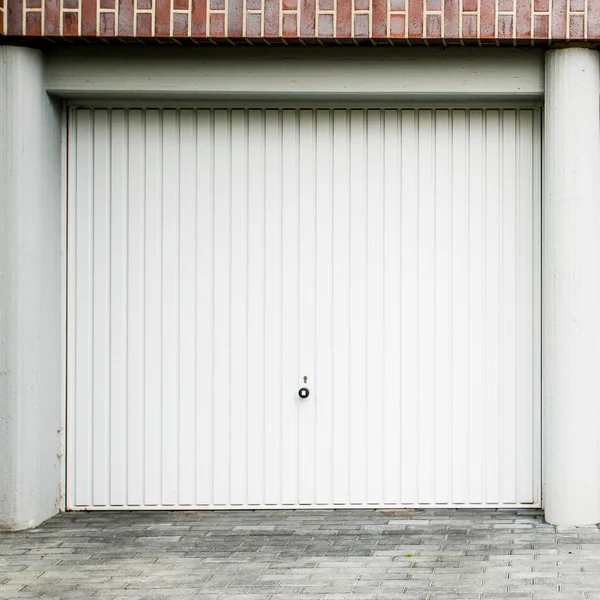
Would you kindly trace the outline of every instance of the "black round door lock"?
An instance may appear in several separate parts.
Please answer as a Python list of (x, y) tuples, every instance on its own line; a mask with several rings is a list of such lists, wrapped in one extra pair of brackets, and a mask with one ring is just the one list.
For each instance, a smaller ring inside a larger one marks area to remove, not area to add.
[(310, 392), (308, 388), (307, 388), (304, 387), (299, 390), (298, 394), (300, 398), (304, 399), (309, 397)]

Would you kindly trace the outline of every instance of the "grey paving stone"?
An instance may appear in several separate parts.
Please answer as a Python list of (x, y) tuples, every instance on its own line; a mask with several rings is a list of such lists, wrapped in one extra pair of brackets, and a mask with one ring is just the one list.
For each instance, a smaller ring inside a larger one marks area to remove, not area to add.
[(210, 600), (496, 600), (600, 600), (600, 532), (597, 527), (569, 528), (547, 525), (538, 510), (403, 509), (397, 510), (184, 511), (68, 513), (57, 516), (34, 530), (0, 535), (0, 600), (18, 600), (22, 598), (121, 600), (203, 599)]

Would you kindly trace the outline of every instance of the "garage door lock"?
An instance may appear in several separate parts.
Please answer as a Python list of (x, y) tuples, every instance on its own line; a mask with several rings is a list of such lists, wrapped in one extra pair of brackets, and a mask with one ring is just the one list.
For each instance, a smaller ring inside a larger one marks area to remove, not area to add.
[[(301, 399), (305, 399), (309, 397), (310, 394), (310, 390), (306, 387), (302, 387), (298, 392), (298, 394)], [(307, 376), (303, 376), (304, 384), (308, 383), (307, 382)]]

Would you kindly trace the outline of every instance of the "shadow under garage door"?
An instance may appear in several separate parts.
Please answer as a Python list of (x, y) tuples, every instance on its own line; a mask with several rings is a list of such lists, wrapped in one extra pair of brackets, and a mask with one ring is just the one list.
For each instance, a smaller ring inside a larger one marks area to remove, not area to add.
[[(68, 321), (68, 507), (72, 509), (217, 507), (461, 505), (495, 506), (540, 505), (540, 450), (540, 112), (535, 109), (230, 109), (72, 109), (69, 122)], [(302, 386), (311, 392), (304, 400), (297, 393)]]

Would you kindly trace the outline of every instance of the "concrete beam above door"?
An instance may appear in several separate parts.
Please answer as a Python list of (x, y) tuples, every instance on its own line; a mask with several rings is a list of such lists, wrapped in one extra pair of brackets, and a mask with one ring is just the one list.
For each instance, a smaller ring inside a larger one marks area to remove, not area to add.
[(45, 84), (48, 92), (64, 98), (150, 100), (204, 100), (213, 102), (221, 100), (266, 104), (285, 101), (342, 103), (361, 101), (365, 104), (416, 101), (469, 102), (518, 102), (539, 101), (543, 98), (544, 72), (543, 52), (536, 50), (485, 48), (353, 48), (349, 49), (333, 48), (153, 48), (78, 47), (46, 55)]

